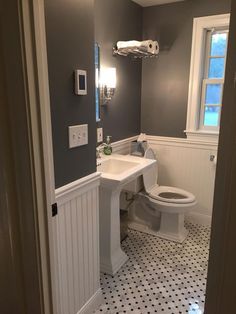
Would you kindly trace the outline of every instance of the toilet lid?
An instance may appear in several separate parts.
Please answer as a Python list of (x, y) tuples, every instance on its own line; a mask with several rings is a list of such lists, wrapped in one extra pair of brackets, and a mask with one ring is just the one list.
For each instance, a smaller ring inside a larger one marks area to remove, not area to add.
[[(150, 167), (150, 168), (145, 170), (143, 174), (143, 180), (145, 191), (149, 194), (153, 187), (157, 185), (158, 173), (158, 167), (156, 162), (155, 164)], [(156, 160), (155, 154), (153, 150), (149, 147), (145, 152), (144, 157), (145, 158), (149, 159)]]
[(152, 147), (151, 149), (150, 147), (146, 149), (144, 156), (144, 158), (155, 160), (156, 158), (154, 151), (153, 152)]
[(193, 194), (187, 191), (178, 188), (166, 186), (159, 186), (157, 185), (153, 187), (149, 193), (150, 197), (160, 201), (165, 202), (179, 204), (183, 204), (195, 202), (196, 198)]

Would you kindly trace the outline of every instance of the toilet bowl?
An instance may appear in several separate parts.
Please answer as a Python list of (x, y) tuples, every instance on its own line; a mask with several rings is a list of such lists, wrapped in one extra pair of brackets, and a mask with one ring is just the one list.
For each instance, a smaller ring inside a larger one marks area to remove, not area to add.
[[(161, 214), (160, 221), (160, 225), (159, 229), (148, 233), (154, 234), (162, 238), (182, 243), (185, 239), (188, 233), (188, 232), (184, 226), (184, 215), (192, 210), (193, 206), (196, 205), (196, 200), (195, 196), (191, 193), (187, 191), (177, 188), (168, 186), (160, 186), (157, 184), (158, 174), (158, 166), (156, 165), (155, 169), (152, 168), (147, 170), (143, 175), (144, 192), (140, 192), (147, 204), (147, 205), (153, 209), (153, 220), (157, 216), (156, 211)], [(149, 147), (145, 152), (144, 157), (150, 159), (156, 159), (153, 150)]]

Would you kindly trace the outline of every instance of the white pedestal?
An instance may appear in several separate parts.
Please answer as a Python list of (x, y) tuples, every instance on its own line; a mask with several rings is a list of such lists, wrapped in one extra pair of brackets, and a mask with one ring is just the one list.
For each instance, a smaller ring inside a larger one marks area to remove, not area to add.
[(100, 186), (99, 216), (100, 222), (100, 271), (112, 275), (113, 275), (117, 272), (128, 259), (128, 257), (125, 253), (121, 248), (120, 243), (120, 212), (119, 199), (121, 190), (119, 189), (112, 190), (106, 187), (106, 188)]

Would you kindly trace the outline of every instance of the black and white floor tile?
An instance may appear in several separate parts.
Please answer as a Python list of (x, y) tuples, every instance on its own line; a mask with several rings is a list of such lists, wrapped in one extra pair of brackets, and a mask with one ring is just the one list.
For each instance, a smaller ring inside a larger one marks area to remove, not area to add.
[(203, 314), (204, 304), (209, 246), (210, 228), (189, 223), (185, 226), (190, 230), (188, 236), (183, 244), (178, 244), (136, 231), (130, 230), (127, 238), (122, 242), (122, 247), (129, 257), (128, 261), (115, 276), (102, 275), (101, 284), (104, 299), (104, 303), (95, 313), (104, 313), (108, 314), (123, 313), (145, 314), (147, 313), (180, 314), (184, 313), (193, 314)]

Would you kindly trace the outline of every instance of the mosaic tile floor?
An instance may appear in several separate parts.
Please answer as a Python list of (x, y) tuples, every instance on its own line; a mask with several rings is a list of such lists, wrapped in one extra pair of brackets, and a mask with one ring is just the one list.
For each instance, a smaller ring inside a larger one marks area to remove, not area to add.
[(178, 244), (149, 235), (135, 231), (129, 230), (128, 238), (122, 242), (122, 247), (129, 257), (128, 261), (115, 276), (102, 275), (101, 284), (104, 299), (104, 303), (95, 313), (105, 313), (109, 314), (122, 313), (148, 314), (149, 313), (180, 314), (184, 313), (193, 314), (202, 314), (204, 305), (209, 246), (210, 228), (205, 227), (188, 223), (186, 226), (189, 230), (188, 236), (183, 244)]

